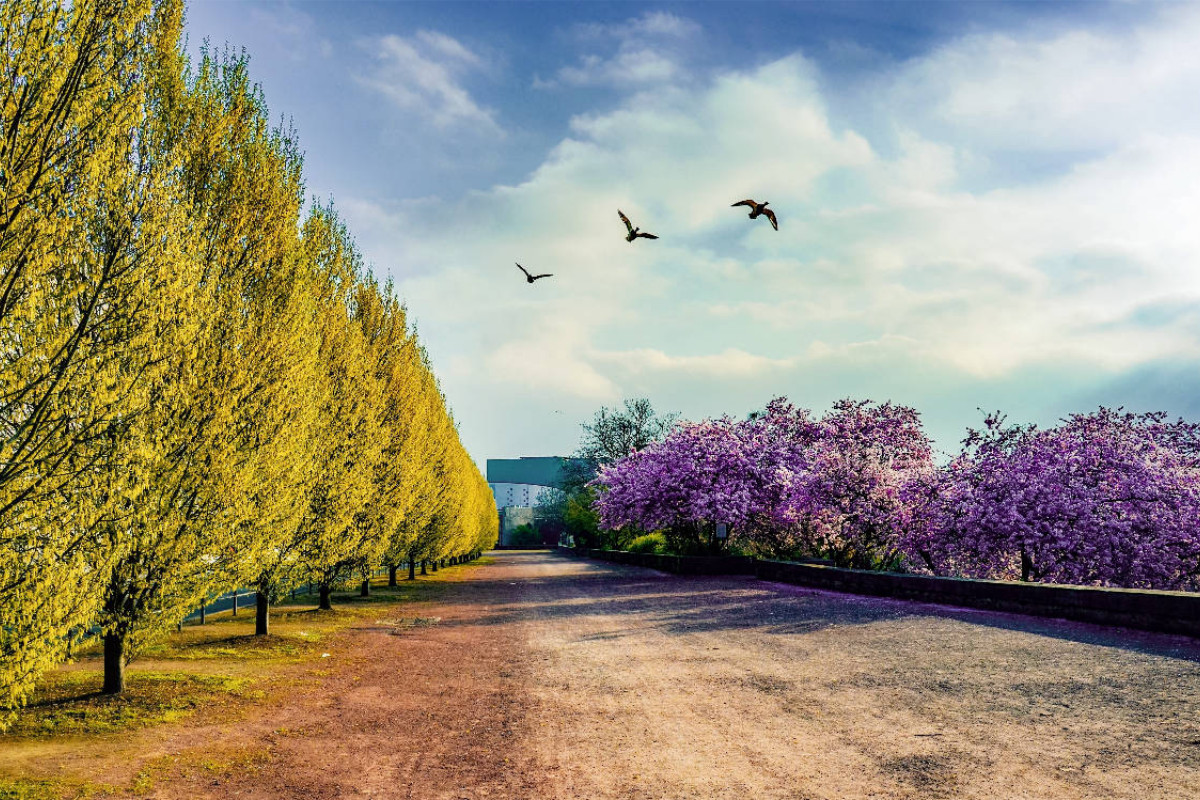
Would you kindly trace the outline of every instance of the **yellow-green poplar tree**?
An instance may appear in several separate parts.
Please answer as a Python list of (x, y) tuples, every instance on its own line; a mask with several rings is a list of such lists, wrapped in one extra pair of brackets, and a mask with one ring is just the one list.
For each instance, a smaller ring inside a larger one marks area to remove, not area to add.
[(314, 207), (302, 231), (304, 254), (316, 273), (322, 384), (311, 452), (315, 480), (309, 491), (309, 502), (298, 529), (298, 558), (308, 577), (319, 588), (321, 609), (331, 609), (332, 590), (352, 575), (371, 532), (363, 515), (374, 486), (374, 469), (383, 447), (380, 425), (381, 392), (370, 361), (369, 342), (356, 313), (357, 290), (364, 273), (360, 257), (346, 229), (331, 205)]
[(156, 5), (146, 0), (119, 3), (94, 0), (4, 0), (0, 9), (0, 728), (23, 702), (38, 675), (61, 658), (68, 642), (91, 622), (116, 549), (103, 524), (115, 494), (111, 485), (114, 440), (127, 421), (121, 413), (138, 376), (121, 368), (123, 354), (142, 345), (136, 294), (146, 253), (134, 246), (129, 218), (109, 205), (123, 200), (133, 144), (129, 131), (138, 121), (147, 92), (143, 64)]
[(358, 285), (355, 306), (356, 316), (364, 331), (379, 392), (376, 411), (381, 449), (374, 463), (373, 488), (360, 515), (360, 524), (365, 528), (363, 541), (358, 554), (358, 568), (362, 579), (361, 594), (369, 595), (370, 576), (383, 557), (406, 510), (404, 501), (402, 448), (411, 412), (411, 354), (417, 346), (407, 328), (406, 311), (396, 298), (390, 282), (381, 287), (373, 280)]
[(413, 511), (405, 521), (403, 535), (408, 547), (411, 577), (413, 564), (419, 561), (425, 574), (425, 564), (438, 558), (441, 549), (440, 540), (444, 532), (439, 516), (450, 488), (448, 481), (451, 435), (452, 426), (444, 406), (444, 400), (430, 371), (425, 371), (422, 376), (422, 393), (426, 411), (422, 435), (424, 439), (417, 453), (422, 460), (419, 467), (422, 472), (414, 477)]
[(408, 374), (410, 398), (409, 411), (404, 420), (405, 427), (399, 458), (401, 465), (401, 486), (400, 493), (403, 512), (394, 528), (385, 559), (391, 564), (406, 560), (409, 565), (409, 580), (415, 579), (416, 563), (425, 559), (422, 537), (432, 515), (438, 491), (438, 475), (433, 468), (438, 454), (436, 424), (442, 413), (442, 399), (436, 388), (424, 351), (418, 347), (412, 354), (412, 366)]
[(125, 547), (111, 574), (101, 618), (105, 649), (105, 692), (123, 691), (125, 663), (214, 593), (236, 587), (256, 573), (255, 556), (265, 545), (259, 533), (283, 514), (270, 496), (272, 479), (290, 475), (296, 466), (283, 461), (295, 398), (290, 392), (291, 369), (277, 359), (293, 352), (289, 332), (263, 316), (288, 307), (284, 288), (294, 267), (295, 226), (301, 195), (298, 153), (288, 133), (270, 129), (261, 93), (249, 84), (244, 59), (203, 57), (195, 78), (187, 80), (177, 32), (173, 39), (158, 42), (161, 92), (152, 109), (156, 136), (142, 136), (143, 149), (171, 162), (174, 226), (164, 235), (155, 234), (162, 271), (174, 281), (173, 294), (158, 292), (146, 302), (167, 302), (160, 315), (153, 348), (144, 368), (149, 395), (144, 406), (132, 410), (123, 466), (125, 507), (113, 528)]
[(245, 55), (213, 54), (205, 50), (190, 92), (192, 108), (185, 137), (185, 183), (199, 223), (206, 282), (219, 286), (223, 338), (218, 345), (221, 390), (232, 403), (233, 445), (239, 467), (233, 489), (244, 494), (245, 509), (233, 532), (229, 583), (216, 589), (232, 589), (249, 582), (257, 587), (256, 630), (265, 635), (269, 628), (268, 604), (276, 590), (281, 555), (303, 512), (312, 470), (307, 453), (316, 417), (318, 380), (315, 288), (311, 271), (304, 258), (298, 232), (303, 196), (302, 163), (292, 130), (271, 127), (261, 88), (252, 84)]

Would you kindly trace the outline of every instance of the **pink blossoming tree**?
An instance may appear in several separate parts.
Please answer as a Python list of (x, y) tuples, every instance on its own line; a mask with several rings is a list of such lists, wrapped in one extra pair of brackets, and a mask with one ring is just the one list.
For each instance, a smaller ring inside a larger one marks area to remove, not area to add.
[(911, 483), (904, 494), (912, 511), (903, 546), (913, 562), (937, 574), (1141, 588), (1197, 589), (1200, 568), (1200, 425), (1166, 421), (1165, 414), (1134, 414), (1101, 408), (1097, 412), (1073, 415), (1057, 427), (1041, 431), (1034, 426), (1005, 426), (1000, 415), (987, 416), (983, 431), (970, 431), (962, 454), (944, 470)]

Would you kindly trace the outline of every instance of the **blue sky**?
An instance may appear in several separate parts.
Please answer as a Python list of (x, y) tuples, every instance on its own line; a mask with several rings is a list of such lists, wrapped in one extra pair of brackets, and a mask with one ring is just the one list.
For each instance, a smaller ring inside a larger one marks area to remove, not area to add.
[[(1200, 5), (1140, 3), (542, 3), (193, 2), (188, 11), (189, 39), (246, 48), (273, 114), (291, 116), (299, 132), (310, 193), (334, 199), (377, 274), (392, 277), (416, 319), (468, 447), (476, 459), (569, 453), (594, 409), (640, 395), (687, 418), (746, 413), (780, 394), (819, 412), (844, 395), (915, 405), (940, 448), (953, 449), (983, 408), (1041, 424), (1103, 404), (1200, 417), (1200, 59)], [(746, 197), (769, 200), (779, 215), (780, 231), (728, 205)], [(617, 207), (661, 239), (625, 243)], [(527, 286), (513, 262), (556, 276)]]

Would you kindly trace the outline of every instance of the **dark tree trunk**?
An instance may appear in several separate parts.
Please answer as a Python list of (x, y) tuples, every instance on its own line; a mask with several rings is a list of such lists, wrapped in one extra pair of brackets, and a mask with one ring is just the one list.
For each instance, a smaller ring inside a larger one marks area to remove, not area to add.
[(389, 580), (388, 587), (397, 587), (397, 581), (398, 565), (393, 564), (389, 566)]
[(408, 573), (408, 580), (415, 580), (416, 576), (415, 573), (416, 563), (415, 559), (410, 559), (408, 566), (409, 566)]
[(238, 594), (236, 590), (235, 590), (232, 597), (232, 612), (231, 616), (236, 617), (238, 609)]
[(205, 605), (202, 603), (199, 610), (200, 624), (204, 625), (206, 621)]
[(121, 694), (125, 688), (125, 644), (123, 635), (109, 633), (104, 636), (104, 679), (102, 693), (110, 695)]
[(427, 569), (427, 561), (423, 559), (421, 562), (421, 572), (420, 574), (424, 576), (428, 574)]
[(1032, 560), (1022, 547), (1021, 554), (1021, 565), (1022, 575), (1021, 580), (1026, 582), (1031, 580), (1033, 568)]
[(332, 610), (331, 599), (331, 587), (326, 584), (319, 584), (319, 609), (324, 610)]
[(255, 596), (256, 598), (256, 624), (255, 635), (260, 636), (265, 636), (269, 634), (269, 600), (268, 595), (261, 591), (257, 591)]
[(432, 561), (432, 570), (435, 574), (438, 571), (439, 567), (438, 560), (436, 559)]
[(370, 597), (370, 583), (369, 579), (362, 581), (360, 591), (360, 597)]

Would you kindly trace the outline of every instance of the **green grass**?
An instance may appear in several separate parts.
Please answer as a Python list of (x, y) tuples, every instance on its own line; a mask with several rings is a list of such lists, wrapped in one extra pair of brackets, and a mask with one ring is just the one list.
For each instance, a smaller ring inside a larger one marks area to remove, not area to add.
[[(20, 711), (12, 727), (0, 736), (0, 748), (29, 753), (35, 764), (38, 750), (48, 744), (86, 750), (89, 740), (183, 720), (202, 709), (236, 717), (247, 704), (269, 699), (297, 677), (275, 667), (298, 662), (319, 662), (333, 635), (356, 624), (385, 625), (400, 630), (439, 624), (439, 618), (424, 616), (412, 604), (438, 600), (456, 573), (493, 562), (487, 557), (409, 581), (402, 570), (398, 587), (386, 587), (386, 577), (373, 579), (371, 597), (359, 598), (357, 588), (333, 594), (333, 611), (318, 611), (316, 595), (289, 596), (271, 610), (271, 636), (254, 637), (255, 614), (251, 606), (234, 618), (228, 611), (209, 616), (205, 626), (192, 622), (141, 652), (127, 676), (127, 690), (119, 697), (102, 695), (102, 655), (98, 642), (76, 654), (80, 663), (47, 674), (26, 708)], [(131, 786), (122, 788), (94, 783), (84, 773), (48, 778), (36, 767), (24, 774), (0, 776), (0, 800), (58, 800), (63, 797), (87, 798), (132, 792), (144, 797), (163, 774), (181, 769), (218, 773), (246, 770), (269, 756), (261, 750), (222, 750), (218, 746), (186, 758), (166, 757), (142, 760)], [(328, 670), (309, 668), (302, 674), (314, 678), (329, 674)], [(280, 730), (280, 735), (299, 733)]]
[[(369, 598), (359, 598), (357, 591), (335, 592), (332, 611), (317, 610), (315, 596), (303, 595), (272, 607), (270, 636), (253, 636), (255, 620), (252, 610), (235, 617), (227, 613), (210, 616), (206, 625), (192, 624), (143, 650), (138, 660), (182, 662), (163, 671), (128, 671), (126, 692), (116, 697), (99, 694), (103, 679), (98, 645), (79, 653), (82, 668), (50, 672), (10, 729), (0, 736), (0, 745), (30, 738), (110, 734), (180, 720), (203, 706), (232, 705), (239, 700), (252, 699), (259, 693), (249, 689), (251, 678), (209, 673), (222, 662), (229, 662), (228, 672), (241, 675), (248, 671), (241, 666), (251, 661), (259, 665), (248, 672), (256, 676), (270, 675), (270, 665), (318, 660), (330, 637), (360, 621), (376, 621), (384, 607), (431, 600), (444, 591), (445, 582), (433, 575), (394, 587), (386, 587), (386, 578), (375, 578)], [(416, 616), (387, 621), (402, 628), (437, 623)], [(188, 671), (187, 661), (213, 662), (201, 672)], [(462, 567), (482, 565), (491, 559), (483, 559)], [(23, 785), (20, 791), (36, 791)]]
[(55, 781), (17, 779), (13, 780), (0, 779), (0, 800), (58, 800), (66, 787), (59, 782)]
[(126, 691), (118, 697), (100, 694), (103, 678), (101, 671), (58, 671), (48, 676), (27, 707), (0, 741), (28, 738), (111, 734), (183, 719), (201, 707), (227, 704), (236, 699), (250, 696), (248, 679), (220, 675), (198, 675), (186, 673), (128, 673)]

